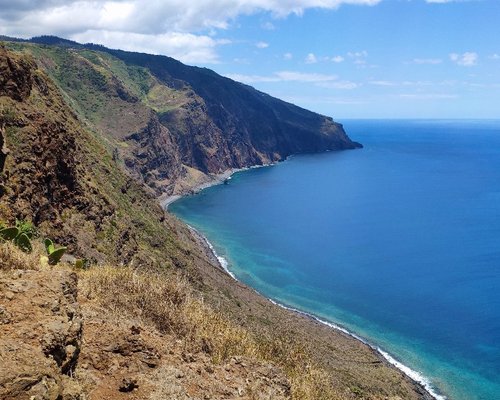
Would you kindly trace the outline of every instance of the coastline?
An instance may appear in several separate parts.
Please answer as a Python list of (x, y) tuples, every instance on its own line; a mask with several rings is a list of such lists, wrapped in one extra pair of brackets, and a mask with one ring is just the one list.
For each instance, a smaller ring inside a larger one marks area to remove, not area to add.
[[(247, 167), (239, 168), (233, 168), (219, 174), (207, 175), (209, 177), (209, 181), (202, 183), (180, 193), (166, 196), (160, 196), (159, 199), (160, 204), (163, 209), (168, 210), (169, 205), (182, 197), (195, 194), (207, 188), (221, 184), (226, 181), (231, 179), (232, 175), (238, 172), (259, 168), (268, 167), (277, 164), (277, 162), (269, 163)], [(280, 162), (286, 161), (289, 158), (286, 159)]]
[[(294, 313), (298, 314), (342, 333), (362, 343), (367, 346), (383, 358), (384, 361), (401, 372), (411, 380), (416, 385), (420, 387), (429, 395), (429, 399), (438, 400), (451, 400), (444, 395), (437, 393), (432, 386), (431, 382), (425, 376), (402, 363), (390, 354), (379, 347), (371, 343), (366, 339), (337, 324), (322, 319), (311, 313), (300, 310), (286, 305), (267, 297), (254, 288), (248, 287), (259, 296), (277, 306)], [(245, 284), (238, 280), (234, 274), (229, 269), (229, 263), (222, 257), (217, 254), (215, 248), (203, 234), (188, 224), (187, 225), (190, 230), (212, 255), (212, 259), (216, 261), (219, 268), (229, 275), (233, 279), (240, 284)]]
[[(416, 386), (422, 389), (425, 393), (424, 399), (443, 400), (450, 400), (449, 398), (436, 392), (428, 378), (399, 361), (393, 356), (379, 347), (373, 344), (368, 340), (335, 323), (324, 320), (311, 313), (300, 310), (286, 305), (267, 297), (254, 288), (246, 286), (260, 297), (281, 308), (288, 311), (299, 315), (346, 335), (368, 347), (378, 355), (384, 363), (401, 372)], [(159, 200), (162, 207), (167, 211), (170, 204), (184, 196), (196, 194), (205, 189), (220, 184), (229, 179), (235, 173), (251, 169), (271, 166), (277, 163), (266, 164), (236, 169), (232, 169), (220, 174), (210, 176), (211, 180), (202, 184), (198, 185), (182, 194), (172, 195)], [(190, 232), (197, 240), (217, 266), (237, 283), (244, 286), (229, 269), (229, 264), (225, 258), (217, 254), (215, 248), (203, 234), (193, 227), (188, 224), (186, 224)]]

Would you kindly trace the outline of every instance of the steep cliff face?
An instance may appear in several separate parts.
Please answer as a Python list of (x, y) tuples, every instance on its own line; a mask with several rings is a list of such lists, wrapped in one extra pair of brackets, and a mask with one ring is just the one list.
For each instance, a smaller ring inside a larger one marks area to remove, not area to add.
[(52, 46), (16, 43), (10, 45), (30, 53), (54, 80), (83, 121), (104, 140), (106, 145), (136, 179), (147, 185), (155, 195), (177, 193), (197, 183), (195, 176), (217, 174), (228, 170), (279, 161), (292, 154), (330, 150), (352, 149), (361, 146), (348, 138), (341, 125), (331, 119), (274, 98), (250, 87), (221, 76), (207, 69), (187, 66), (171, 58), (108, 49), (101, 46), (83, 45), (54, 38), (35, 38), (31, 42), (56, 43)]
[[(166, 217), (158, 204), (144, 192), (143, 186), (130, 177), (122, 168), (120, 159), (114, 156), (108, 140), (92, 133), (84, 126), (57, 87), (32, 56), (0, 48), (0, 221), (13, 223), (16, 218), (31, 221), (58, 243), (68, 245), (72, 254), (83, 256), (95, 261), (111, 261), (141, 265), (180, 265), (186, 263), (170, 227), (174, 222)], [(148, 152), (155, 152), (153, 159), (158, 161), (158, 177), (173, 161), (162, 153), (170, 146), (168, 135), (153, 115), (147, 115), (152, 122), (146, 125), (149, 130), (130, 140), (139, 143), (127, 156), (136, 158), (131, 172), (149, 179), (155, 166), (147, 163)], [(145, 149), (145, 157), (140, 153), (142, 145)], [(162, 257), (154, 258), (160, 252)]]
[[(206, 172), (216, 172), (217, 170), (281, 160), (293, 153), (332, 150), (353, 149), (362, 146), (350, 140), (340, 124), (334, 122), (331, 118), (317, 114), (280, 100), (258, 91), (251, 87), (221, 76), (208, 69), (187, 66), (171, 58), (113, 50), (101, 49), (128, 64), (147, 68), (161, 83), (174, 87), (188, 84), (199, 98), (169, 112), (162, 121), (179, 135), (179, 125), (190, 123), (191, 138), (200, 132), (214, 141), (219, 140), (221, 152), (219, 160), (213, 164), (190, 164)], [(194, 141), (194, 150), (209, 155), (205, 148), (211, 149), (208, 143)], [(226, 149), (230, 152), (224, 155)]]

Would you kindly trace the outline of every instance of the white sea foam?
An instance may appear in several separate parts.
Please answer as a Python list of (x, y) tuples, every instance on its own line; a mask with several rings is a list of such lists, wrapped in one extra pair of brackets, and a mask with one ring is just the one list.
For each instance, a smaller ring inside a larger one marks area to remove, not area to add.
[(427, 392), (436, 400), (447, 400), (446, 396), (437, 393), (428, 379), (420, 373), (401, 363), (388, 353), (378, 347), (373, 345), (363, 338), (338, 325), (321, 319), (314, 315), (282, 304), (271, 299), (267, 299), (272, 303), (287, 310), (309, 317), (320, 323), (342, 332), (360, 341), (375, 350), (380, 354), (392, 365), (401, 371), (410, 378), (424, 387)]
[(214, 256), (218, 261), (219, 264), (224, 271), (236, 281), (237, 281), (237, 279), (233, 273), (228, 269), (229, 264), (227, 260), (223, 257), (217, 254), (216, 250), (206, 237), (201, 233), (190, 225), (186, 224), (191, 231), (202, 239), (206, 245), (211, 251)]

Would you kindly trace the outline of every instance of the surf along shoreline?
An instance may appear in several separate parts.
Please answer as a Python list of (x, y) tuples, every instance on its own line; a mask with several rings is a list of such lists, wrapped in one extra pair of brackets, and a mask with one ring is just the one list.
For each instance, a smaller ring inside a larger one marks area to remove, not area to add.
[[(338, 331), (363, 344), (380, 356), (383, 362), (387, 365), (400, 371), (415, 385), (423, 390), (427, 395), (425, 398), (437, 400), (451, 400), (447, 396), (439, 392), (433, 386), (430, 380), (418, 371), (413, 370), (395, 357), (372, 342), (368, 339), (360, 336), (344, 327), (340, 324), (327, 321), (320, 318), (312, 313), (291, 307), (276, 300), (267, 297), (254, 288), (249, 286), (238, 280), (236, 276), (230, 271), (230, 265), (228, 261), (217, 253), (215, 248), (205, 235), (193, 227), (183, 221), (187, 226), (192, 234), (211, 256), (216, 265), (240, 285), (244, 285), (261, 297), (275, 305), (284, 309), (290, 312), (298, 314), (308, 319), (326, 326), (334, 330)], [(169, 206), (174, 202), (186, 196), (194, 195), (210, 187), (222, 184), (230, 180), (232, 176), (236, 173), (258, 168), (269, 167), (276, 165), (278, 163), (268, 163), (270, 164), (257, 165), (236, 169), (231, 169), (220, 174), (214, 175), (210, 175), (210, 180), (185, 191), (181, 194), (177, 194), (159, 198), (161, 206), (167, 211)], [(282, 162), (289, 161), (289, 157)]]

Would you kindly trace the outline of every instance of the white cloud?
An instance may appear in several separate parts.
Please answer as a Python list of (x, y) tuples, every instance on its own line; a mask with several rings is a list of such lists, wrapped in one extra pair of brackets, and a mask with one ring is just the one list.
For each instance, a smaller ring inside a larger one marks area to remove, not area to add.
[(459, 2), (470, 1), (472, 0), (424, 0), (428, 3), (434, 3), (441, 4), (455, 2)]
[[(226, 29), (230, 21), (241, 15), (249, 15), (261, 12), (266, 12), (276, 16), (284, 17), (291, 14), (299, 15), (309, 8), (335, 9), (344, 4), (373, 5), (377, 4), (382, 0), (292, 0), (288, 1), (272, 0), (199, 0), (186, 3), (181, 0), (22, 0), (0, 0), (0, 8), (3, 20), (10, 26), (17, 21), (40, 20), (40, 28), (57, 27), (64, 27), (66, 31), (74, 31), (73, 25), (75, 21), (83, 22), (87, 29), (94, 29), (98, 26), (108, 30), (129, 28), (130, 31), (143, 33), (152, 32), (160, 33), (166, 30), (183, 31), (193, 31), (208, 28)], [(37, 26), (25, 26), (24, 32), (33, 31), (39, 30)], [(93, 18), (81, 18), (90, 12)], [(52, 29), (47, 33), (55, 33)]]
[(125, 50), (143, 52), (154, 54), (166, 54), (187, 63), (200, 63), (212, 64), (218, 62), (218, 57), (216, 53), (216, 47), (223, 44), (227, 44), (226, 40), (216, 40), (208, 36), (185, 33), (173, 32), (155, 35), (138, 34), (125, 32), (100, 31), (88, 31), (81, 34), (72, 35), (72, 39), (81, 42), (91, 42), (103, 44), (111, 48), (119, 48)]
[(317, 56), (313, 53), (310, 53), (305, 57), (304, 62), (307, 64), (314, 64), (320, 62), (329, 62), (340, 63), (346, 60), (344, 57), (339, 55), (331, 57), (327, 56)]
[(352, 59), (354, 64), (360, 66), (364, 66), (367, 62), (368, 52), (364, 50), (363, 51), (349, 52), (348, 51), (347, 56), (351, 59)]
[(485, 1), (483, 0), (425, 0), (427, 4), (428, 3), (443, 4), (447, 3), (458, 2), (468, 2), (481, 1)]
[(388, 87), (395, 86), (399, 85), (397, 83), (392, 81), (378, 80), (373, 80), (375, 81), (370, 81), (369, 84), (377, 86), (383, 86)]
[(330, 82), (321, 82), (316, 85), (324, 88), (333, 89), (350, 90), (355, 89), (361, 86), (360, 84), (350, 81), (332, 81)]
[(302, 104), (305, 106), (312, 104), (325, 105), (325, 104), (348, 105), (361, 105), (369, 103), (368, 99), (348, 98), (339, 97), (335, 96), (303, 96), (291, 96), (281, 93), (275, 93), (275, 96), (294, 104)]
[(339, 78), (335, 75), (322, 74), (312, 73), (305, 73), (290, 71), (282, 71), (275, 74), (285, 81), (311, 82), (318, 82), (333, 81)]
[(401, 86), (408, 87), (410, 86), (419, 88), (424, 87), (432, 86), (436, 84), (430, 81), (411, 81), (407, 80), (403, 81), (378, 80), (372, 80), (368, 82), (368, 83), (372, 85), (386, 87), (394, 87)]
[(233, 62), (237, 64), (248, 64), (246, 65), (250, 64), (250, 61), (248, 59), (244, 58), (238, 58), (238, 57), (233, 59)]
[(225, 77), (241, 82), (249, 84), (263, 82), (291, 82), (314, 83), (335, 81), (339, 78), (335, 75), (311, 73), (305, 73), (294, 71), (280, 71), (268, 76), (256, 75), (228, 74)]
[(368, 55), (367, 51), (363, 50), (364, 51), (350, 52), (347, 53), (348, 57), (353, 58), (366, 58)]
[(498, 60), (500, 59), (500, 55), (496, 53), (491, 55), (487, 58), (494, 60)]
[(441, 64), (443, 60), (442, 59), (432, 58), (415, 58), (414, 60), (413, 58), (413, 63), (418, 64), (427, 64), (434, 65)]
[(401, 99), (419, 100), (423, 100), (444, 99), (454, 99), (458, 98), (458, 96), (454, 94), (429, 93), (417, 93), (415, 94), (401, 94), (397, 97), (403, 98)]
[(268, 21), (268, 22), (263, 23), (261, 26), (263, 29), (268, 30), (275, 30), (276, 28), (274, 24)]
[(459, 65), (468, 67), (476, 65), (479, 57), (477, 53), (473, 52), (466, 52), (462, 54), (452, 53), (449, 56), (451, 61), (452, 61)]
[(256, 47), (262, 49), (270, 47), (268, 46), (270, 45), (266, 42), (260, 41), (255, 44)]
[[(344, 4), (361, 5), (377, 5), (381, 0), (199, 0), (188, 2), (180, 0), (0, 0), (0, 34), (21, 37), (28, 37), (47, 34), (56, 35), (75, 40), (83, 40), (117, 47), (170, 55), (187, 62), (217, 62), (216, 47), (223, 42), (209, 39), (209, 35), (202, 32), (216, 32), (229, 28), (238, 16), (266, 13), (274, 17), (285, 17), (291, 14), (301, 15), (305, 10), (310, 8), (335, 9)], [(274, 29), (273, 23), (263, 23), (263, 29)], [(117, 38), (124, 40), (118, 44)], [(146, 45), (139, 49), (138, 45)]]
[(316, 56), (312, 53), (309, 53), (304, 60), (306, 64), (313, 64), (318, 62), (318, 60)]
[(289, 52), (288, 52), (283, 55), (283, 59), (287, 60), (291, 60), (293, 58), (293, 54)]

